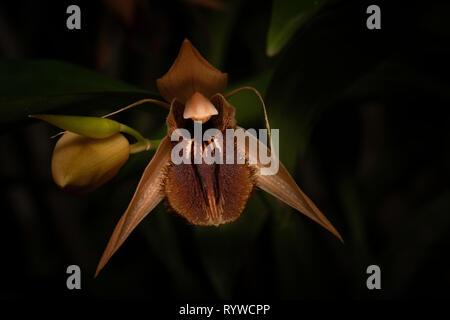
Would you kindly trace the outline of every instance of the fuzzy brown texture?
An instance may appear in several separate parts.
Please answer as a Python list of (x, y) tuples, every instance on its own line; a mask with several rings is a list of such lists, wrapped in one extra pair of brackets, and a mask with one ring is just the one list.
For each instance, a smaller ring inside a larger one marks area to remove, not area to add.
[[(165, 183), (165, 193), (169, 204), (172, 209), (192, 224), (197, 225), (218, 225), (234, 221), (241, 215), (250, 197), (255, 184), (252, 169), (246, 164), (184, 164), (176, 165), (172, 163), (168, 168)], [(225, 132), (223, 132), (224, 138), (223, 155), (223, 159), (226, 159), (226, 142)], [(236, 146), (234, 146), (235, 151), (234, 153), (236, 159), (237, 151)]]

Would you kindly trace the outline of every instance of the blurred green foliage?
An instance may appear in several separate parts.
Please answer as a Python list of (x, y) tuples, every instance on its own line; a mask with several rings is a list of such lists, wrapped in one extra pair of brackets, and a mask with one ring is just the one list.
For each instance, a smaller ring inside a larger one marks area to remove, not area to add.
[(273, 56), (282, 50), (284, 46), (288, 44), (289, 40), (293, 37), (297, 30), (301, 28), (301, 26), (307, 22), (309, 17), (313, 16), (321, 5), (326, 1), (322, 0), (302, 0), (294, 1), (274, 0), (273, 3), (271, 21), (267, 35), (267, 43), (266, 52), (268, 56)]
[(46, 60), (38, 61), (15, 61), (1, 60), (0, 65), (0, 102), (1, 118), (0, 123), (8, 128), (19, 122), (23, 122), (29, 114), (56, 112), (85, 112), (114, 104), (118, 100), (122, 102), (128, 101), (133, 102), (142, 97), (151, 97), (155, 95), (147, 91), (81, 67), (75, 66), (65, 62)]

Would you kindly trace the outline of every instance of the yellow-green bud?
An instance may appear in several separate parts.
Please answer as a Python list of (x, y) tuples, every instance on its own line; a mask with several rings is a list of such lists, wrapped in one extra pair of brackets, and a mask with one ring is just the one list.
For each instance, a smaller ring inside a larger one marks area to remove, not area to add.
[(29, 115), (29, 117), (42, 120), (54, 125), (62, 129), (82, 135), (87, 137), (100, 139), (107, 138), (123, 130), (123, 126), (119, 122), (105, 118), (82, 116), (57, 115), (43, 114), (37, 114), (35, 115)]
[(95, 139), (86, 137), (70, 132), (65, 132), (56, 144), (53, 152), (51, 168), (54, 181), (61, 188), (70, 192), (79, 194), (89, 192), (97, 188), (114, 177), (129, 158), (130, 150), (130, 146), (128, 141), (122, 134), (118, 133), (110, 137), (103, 139)]

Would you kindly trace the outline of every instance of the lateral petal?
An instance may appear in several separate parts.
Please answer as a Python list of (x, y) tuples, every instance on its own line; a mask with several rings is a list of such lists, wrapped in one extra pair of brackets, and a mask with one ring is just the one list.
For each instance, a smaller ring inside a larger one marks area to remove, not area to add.
[(118, 222), (110, 238), (106, 248), (99, 262), (95, 275), (95, 278), (109, 260), (139, 223), (163, 200), (164, 196), (162, 185), (162, 181), (164, 176), (164, 169), (169, 164), (171, 152), (171, 146), (169, 137), (165, 137), (161, 142), (155, 154), (145, 170), (138, 185), (134, 195), (127, 209)]
[[(344, 241), (339, 233), (324, 215), (308, 197), (304, 193), (297, 184), (282, 163), (279, 161), (279, 168), (277, 173), (273, 175), (264, 175), (260, 174), (260, 169), (265, 166), (260, 163), (257, 155), (249, 154), (248, 150), (244, 150), (243, 148), (238, 146), (241, 152), (245, 152), (246, 157), (258, 164), (252, 165), (255, 170), (255, 174), (256, 186), (277, 198), (305, 215), (332, 233), (342, 242)], [(257, 140), (258, 148), (262, 148), (262, 151), (269, 155), (270, 151), (261, 141), (252, 135), (249, 135), (251, 139)]]

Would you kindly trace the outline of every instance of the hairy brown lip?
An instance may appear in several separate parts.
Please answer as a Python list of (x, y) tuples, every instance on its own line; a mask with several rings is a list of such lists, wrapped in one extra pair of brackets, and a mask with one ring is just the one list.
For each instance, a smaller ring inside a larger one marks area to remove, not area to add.
[[(191, 165), (193, 169), (197, 182), (200, 186), (202, 191), (204, 202), (208, 207), (209, 205), (208, 195), (210, 191), (214, 192), (214, 196), (216, 204), (218, 203), (220, 198), (218, 182), (218, 174), (219, 166), (215, 164), (194, 164), (194, 147), (191, 150)], [(212, 179), (212, 187), (211, 191), (207, 185), (208, 183), (207, 179)], [(203, 143), (202, 153), (208, 145), (207, 143)], [(208, 171), (210, 170), (213, 172), (202, 172), (204, 171)]]

